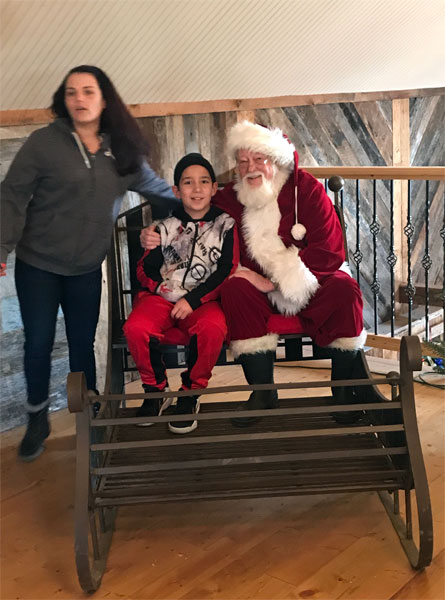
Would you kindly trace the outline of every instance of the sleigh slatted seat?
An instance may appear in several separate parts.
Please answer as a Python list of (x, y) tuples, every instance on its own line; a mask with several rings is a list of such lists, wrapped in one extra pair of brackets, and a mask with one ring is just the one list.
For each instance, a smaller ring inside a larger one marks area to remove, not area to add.
[[(255, 498), (369, 491), (378, 492), (412, 566), (419, 570), (430, 563), (432, 555), (432, 520), (428, 488), (416, 420), (413, 386), (413, 371), (421, 369), (420, 343), (417, 337), (406, 337), (401, 340), (400, 372), (378, 377), (371, 377), (363, 352), (358, 352), (353, 379), (346, 381), (314, 381), (269, 385), (212, 387), (202, 391), (198, 428), (184, 437), (168, 432), (167, 423), (184, 417), (168, 415), (152, 418), (152, 427), (136, 427), (147, 419), (136, 416), (136, 408), (129, 402), (160, 395), (124, 393), (124, 384), (134, 370), (122, 332), (122, 325), (131, 307), (131, 300), (138, 288), (135, 275), (136, 263), (140, 255), (139, 232), (143, 224), (143, 208), (139, 207), (121, 215), (115, 230), (113, 248), (108, 261), (109, 327), (108, 360), (104, 395), (96, 396), (87, 391), (83, 373), (71, 373), (68, 378), (68, 399), (70, 411), (76, 413), (77, 445), (75, 516), (75, 551), (79, 582), (84, 591), (93, 592), (99, 587), (104, 573), (118, 506), (144, 503)], [(262, 416), (261, 420), (246, 429), (233, 428), (230, 421), (238, 404), (231, 401), (231, 394), (242, 392), (246, 399), (256, 389), (278, 389), (280, 408), (254, 411), (237, 411), (235, 416)], [(281, 360), (302, 360), (308, 352), (303, 349), (312, 342), (304, 336), (298, 317), (273, 316), (270, 328), (283, 335)], [(332, 414), (351, 411), (351, 406), (334, 404), (331, 396), (293, 397), (293, 392), (303, 389), (321, 389), (341, 385), (354, 385), (361, 419), (352, 425), (339, 425)], [(187, 340), (178, 330), (171, 330), (164, 340), (168, 366), (174, 367), (184, 362)], [(188, 396), (190, 391), (163, 392), (164, 397)], [(223, 348), (219, 364), (230, 364), (228, 353)], [(418, 540), (413, 540), (413, 514), (417, 519)], [(323, 350), (314, 346), (311, 357), (323, 357)], [(225, 401), (205, 401), (222, 392)], [(97, 399), (102, 404), (98, 415), (92, 408)], [(383, 394), (378, 386), (384, 386), (388, 393)], [(412, 511), (413, 498), (418, 511)]]

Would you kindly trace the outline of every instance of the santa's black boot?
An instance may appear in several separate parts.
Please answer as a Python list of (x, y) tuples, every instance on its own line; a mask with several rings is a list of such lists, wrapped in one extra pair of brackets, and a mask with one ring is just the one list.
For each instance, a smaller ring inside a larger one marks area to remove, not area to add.
[[(357, 351), (352, 351), (335, 349), (331, 349), (332, 363), (332, 381), (354, 379), (354, 366), (357, 355)], [(332, 393), (335, 404), (354, 404), (358, 401), (355, 395), (355, 391), (352, 385), (347, 387), (332, 387)], [(354, 410), (345, 412), (335, 412), (331, 414), (338, 424), (352, 424), (357, 422), (364, 413), (361, 411)]]
[[(270, 351), (251, 354), (240, 354), (237, 360), (241, 364), (246, 380), (249, 385), (273, 383), (273, 372), (275, 356), (275, 352)], [(257, 410), (278, 408), (278, 395), (276, 390), (262, 390), (252, 392), (247, 403), (240, 406), (240, 410)], [(237, 427), (247, 427), (259, 421), (261, 417), (236, 417), (231, 419), (232, 424)]]
[(18, 455), (21, 460), (26, 462), (30, 462), (37, 458), (45, 449), (43, 441), (50, 435), (50, 427), (48, 417), (48, 406), (43, 409), (34, 413), (28, 413), (28, 426), (19, 448)]

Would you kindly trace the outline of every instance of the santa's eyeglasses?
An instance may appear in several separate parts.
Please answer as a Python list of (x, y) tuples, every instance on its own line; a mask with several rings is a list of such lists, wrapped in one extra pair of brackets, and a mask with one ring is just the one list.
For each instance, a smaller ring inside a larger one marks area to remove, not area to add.
[(263, 155), (260, 155), (249, 158), (246, 158), (238, 159), (237, 162), (238, 167), (245, 168), (247, 168), (251, 163), (256, 167), (260, 167), (270, 163), (271, 162), (269, 158)]

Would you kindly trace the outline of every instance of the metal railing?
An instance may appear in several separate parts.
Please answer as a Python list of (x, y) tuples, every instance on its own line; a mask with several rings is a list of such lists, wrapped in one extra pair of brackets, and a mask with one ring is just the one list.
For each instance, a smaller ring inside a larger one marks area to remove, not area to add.
[[(368, 330), (373, 329), (376, 335), (385, 323), (391, 337), (397, 336), (396, 317), (405, 312), (406, 332), (411, 336), (416, 313), (419, 321), (419, 310), (423, 310), (424, 337), (427, 341), (431, 335), (431, 309), (441, 310), (442, 331), (445, 318), (444, 266), (445, 262), (445, 167), (301, 167), (319, 179), (324, 180), (326, 189), (338, 189), (338, 201), (344, 213), (349, 247), (349, 257), (354, 275), (360, 285), (365, 297), (365, 319)], [(332, 187), (332, 179), (340, 179), (341, 183)]]

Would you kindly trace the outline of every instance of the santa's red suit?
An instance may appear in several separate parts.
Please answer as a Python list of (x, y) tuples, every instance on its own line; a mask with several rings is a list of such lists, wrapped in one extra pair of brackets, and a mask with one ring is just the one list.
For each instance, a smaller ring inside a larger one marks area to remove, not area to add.
[(271, 130), (246, 121), (233, 126), (228, 136), (228, 149), (234, 158), (238, 150), (243, 149), (261, 153), (272, 159), (281, 169), (282, 185), (273, 200), (260, 206), (244, 205), (239, 184), (230, 184), (217, 194), (214, 202), (235, 219), (240, 233), (241, 266), (257, 272), (274, 282), (276, 290), (267, 294), (260, 292), (244, 278), (234, 277), (224, 283), (221, 290), (221, 301), (227, 321), (232, 350), (235, 356), (272, 351), (276, 348), (277, 336), (268, 329), (269, 318), (275, 311), (287, 315), (297, 315), (306, 332), (319, 345), (349, 351), (362, 347), (366, 338), (363, 328), (363, 304), (360, 290), (356, 282), (342, 267), (345, 260), (342, 230), (335, 210), (321, 183), (308, 173), (298, 168), (298, 154), (279, 129)]

